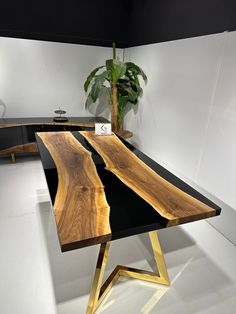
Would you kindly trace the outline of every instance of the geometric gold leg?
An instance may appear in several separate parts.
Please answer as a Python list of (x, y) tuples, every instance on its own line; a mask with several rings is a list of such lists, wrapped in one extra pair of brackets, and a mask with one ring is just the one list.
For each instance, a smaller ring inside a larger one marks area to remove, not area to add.
[(100, 290), (107, 260), (109, 248), (110, 246), (110, 242), (106, 242), (108, 243), (102, 243), (100, 249), (97, 264), (96, 269), (93, 280), (92, 287), (90, 293), (89, 301), (86, 314), (93, 314), (95, 311), (97, 307), (97, 302), (99, 299), (100, 294)]
[(119, 265), (115, 268), (103, 285), (102, 286), (102, 281), (107, 261), (110, 242), (102, 244), (100, 250), (96, 269), (93, 281), (88, 305), (86, 314), (94, 314), (97, 309), (119, 277), (120, 276), (124, 276), (128, 277), (165, 285), (169, 285), (170, 283), (167, 271), (163, 254), (161, 248), (156, 230), (149, 233), (150, 239), (158, 271), (159, 272), (152, 272), (133, 268)]

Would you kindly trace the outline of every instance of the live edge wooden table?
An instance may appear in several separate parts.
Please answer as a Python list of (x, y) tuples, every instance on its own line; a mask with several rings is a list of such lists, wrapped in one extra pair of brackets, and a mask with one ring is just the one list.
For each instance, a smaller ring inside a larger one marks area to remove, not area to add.
[[(219, 215), (221, 209), (215, 204), (137, 149), (126, 141), (113, 134), (109, 136), (96, 136), (93, 131), (77, 131), (75, 132), (41, 132), (36, 135), (40, 154), (45, 173), (52, 202), (61, 250), (66, 251), (97, 244), (101, 245), (87, 309), (87, 314), (94, 313), (120, 275), (167, 285), (170, 284), (161, 247), (156, 230)], [(149, 234), (158, 271), (157, 273), (132, 268), (124, 266), (117, 266), (102, 286), (102, 280), (108, 256), (110, 241), (138, 234), (148, 232)]]

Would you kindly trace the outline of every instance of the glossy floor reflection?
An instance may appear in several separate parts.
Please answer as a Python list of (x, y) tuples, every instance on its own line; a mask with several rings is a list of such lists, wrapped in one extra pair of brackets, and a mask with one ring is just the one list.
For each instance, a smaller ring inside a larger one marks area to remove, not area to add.
[[(18, 158), (17, 164), (12, 164), (6, 159), (0, 159), (0, 257), (1, 261), (0, 276), (0, 313), (9, 314), (55, 314), (81, 314), (85, 313), (91, 281), (91, 276), (94, 271), (98, 249), (98, 245), (61, 254), (58, 243), (55, 226), (51, 211), (48, 191), (39, 158)], [(167, 266), (172, 284), (169, 288), (162, 286), (124, 278), (120, 279), (103, 303), (97, 313), (116, 314), (121, 313), (138, 314), (159, 313), (163, 314), (222, 313), (231, 314), (235, 313), (236, 299), (236, 248), (209, 224), (205, 221), (200, 221), (182, 226), (161, 230), (159, 234), (166, 260)], [(148, 237), (144, 234), (112, 242), (106, 275), (118, 264), (128, 265), (139, 268), (152, 269), (154, 264)]]

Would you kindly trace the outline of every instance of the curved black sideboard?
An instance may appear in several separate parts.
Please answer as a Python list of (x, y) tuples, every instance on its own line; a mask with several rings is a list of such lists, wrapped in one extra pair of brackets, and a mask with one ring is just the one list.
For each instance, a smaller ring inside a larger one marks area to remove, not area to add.
[(52, 117), (42, 117), (37, 118), (14, 118), (0, 119), (0, 156), (11, 156), (13, 162), (15, 159), (15, 154), (32, 153), (38, 153), (38, 147), (35, 138), (35, 132), (65, 131), (69, 131), (84, 130), (94, 127), (95, 123), (99, 123), (108, 122), (105, 118), (99, 117), (70, 117), (67, 122), (60, 123), (53, 121)]

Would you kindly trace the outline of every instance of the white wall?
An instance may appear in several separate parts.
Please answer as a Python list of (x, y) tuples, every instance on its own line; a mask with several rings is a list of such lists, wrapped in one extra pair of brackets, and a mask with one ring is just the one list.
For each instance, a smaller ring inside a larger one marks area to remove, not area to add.
[[(231, 32), (142, 46), (125, 50), (125, 59), (132, 61), (141, 66), (148, 76), (149, 81), (144, 90), (144, 95), (136, 112), (130, 111), (126, 117), (125, 128), (134, 132), (133, 140), (142, 150), (181, 177), (190, 180), (235, 209), (236, 205), (236, 92), (235, 84), (236, 80), (236, 32)], [(224, 221), (221, 231), (228, 231), (224, 218), (225, 213), (219, 218)], [(236, 229), (233, 235), (228, 236), (236, 242)], [(233, 221), (228, 219), (228, 223), (235, 225), (236, 219)]]
[[(4, 103), (6, 107), (6, 112), (5, 117), (23, 117), (54, 116), (54, 110), (60, 106), (67, 111), (67, 116), (87, 116), (92, 115), (84, 109), (85, 98), (85, 94), (83, 90), (83, 83), (90, 72), (97, 66), (104, 64), (104, 60), (108, 59), (112, 57), (112, 49), (110, 48), (40, 41), (8, 38), (0, 38), (0, 118), (2, 116)], [(118, 55), (122, 56), (122, 50), (118, 49)]]

